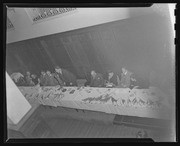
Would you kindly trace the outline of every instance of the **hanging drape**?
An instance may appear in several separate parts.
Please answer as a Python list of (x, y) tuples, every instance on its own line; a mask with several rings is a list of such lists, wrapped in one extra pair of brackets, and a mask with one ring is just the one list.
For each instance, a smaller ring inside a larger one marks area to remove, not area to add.
[[(95, 70), (100, 73), (104, 73), (108, 68), (112, 68), (113, 60), (110, 61), (112, 54), (110, 49), (112, 48), (109, 48), (105, 49), (106, 45), (108, 45), (107, 42), (103, 42), (103, 39), (100, 33), (100, 31), (96, 32), (97, 31), (92, 31), (92, 32), (76, 34), (75, 35), (71, 35), (64, 37), (61, 38), (61, 41), (69, 56), (74, 66), (79, 77), (83, 77), (83, 76), (88, 74), (91, 70)], [(110, 33), (113, 30), (109, 30)], [(111, 53), (111, 54), (107, 54), (110, 53)]]
[(73, 64), (73, 66), (74, 66), (78, 76), (81, 78), (85, 77), (87, 73), (87, 70), (91, 67), (88, 59), (86, 54), (85, 53), (83, 49), (84, 49), (86, 48), (82, 48), (81, 44), (79, 43), (78, 36), (74, 36), (72, 37), (62, 38), (61, 40), (71, 60)]

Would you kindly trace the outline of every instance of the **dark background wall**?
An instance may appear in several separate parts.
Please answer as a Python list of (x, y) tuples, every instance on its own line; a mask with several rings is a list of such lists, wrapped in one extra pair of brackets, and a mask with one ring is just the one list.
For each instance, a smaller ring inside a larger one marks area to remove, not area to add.
[(144, 78), (150, 78), (152, 85), (156, 85), (164, 89), (172, 86), (172, 69), (170, 49), (172, 36), (171, 35), (169, 20), (165, 17), (155, 14), (141, 16), (132, 18), (95, 26), (71, 31), (63, 33), (46, 36), (9, 44), (7, 46), (7, 59), (6, 63), (7, 71), (10, 74), (16, 71), (24, 72), (28, 70), (37, 74), (42, 70), (50, 69), (52, 72), (55, 65), (59, 65), (69, 70), (74, 73), (80, 78), (84, 78), (87, 73), (93, 68), (99, 72), (104, 73), (108, 68), (120, 73), (121, 67), (126, 66), (126, 68)]

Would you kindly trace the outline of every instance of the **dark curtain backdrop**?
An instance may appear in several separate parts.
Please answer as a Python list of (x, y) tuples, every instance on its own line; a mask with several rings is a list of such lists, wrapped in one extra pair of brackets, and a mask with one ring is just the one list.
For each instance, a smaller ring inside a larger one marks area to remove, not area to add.
[(151, 14), (142, 16), (118, 21), (81, 29), (71, 31), (42, 37), (9, 44), (7, 46), (7, 70), (10, 74), (16, 71), (24, 72), (28, 70), (37, 74), (42, 70), (49, 70), (53, 71), (54, 66), (58, 65), (69, 70), (78, 76), (78, 78), (84, 78), (87, 76), (91, 69), (95, 69), (96, 71), (105, 74), (106, 69), (111, 69), (119, 74), (121, 69), (124, 66), (131, 71), (144, 78), (153, 78), (151, 83), (160, 86), (169, 85), (172, 72), (171, 57), (169, 50), (170, 43), (172, 38), (170, 30), (170, 25), (167, 19), (156, 14)]

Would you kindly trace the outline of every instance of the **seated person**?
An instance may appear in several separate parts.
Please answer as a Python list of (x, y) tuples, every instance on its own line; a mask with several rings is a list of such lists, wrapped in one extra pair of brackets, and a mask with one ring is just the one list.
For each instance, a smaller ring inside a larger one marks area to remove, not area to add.
[(135, 75), (133, 74), (132, 74), (130, 79), (130, 83), (131, 82), (129, 87), (130, 89), (137, 88), (138, 88), (137, 80), (135, 79), (137, 79)]
[(90, 86), (93, 87), (104, 87), (105, 83), (104, 79), (103, 78), (102, 74), (98, 73), (96, 73), (93, 69), (91, 72), (91, 79)]
[(85, 79), (77, 79), (77, 83), (78, 87), (82, 87), (86, 85), (84, 84), (88, 81)]
[(91, 73), (89, 72), (85, 74), (87, 75), (85, 77), (86, 81), (84, 85), (85, 86), (90, 86), (91, 80)]
[(62, 80), (60, 78), (58, 74), (54, 73), (52, 73), (53, 79), (56, 85), (64, 86), (64, 84)]
[(13, 81), (14, 81), (17, 86), (24, 86), (25, 84), (24, 76), (20, 73), (18, 72), (14, 72), (16, 73), (11, 74), (11, 76), (10, 76)]
[(149, 80), (144, 77), (141, 76), (141, 77), (134, 74), (133, 74), (131, 78), (131, 83), (130, 88), (144, 89), (148, 89), (150, 85), (150, 84)]
[[(82, 86), (89, 86), (90, 84), (91, 79), (91, 75), (89, 69), (89, 67), (85, 66), (83, 66), (81, 72), (82, 70), (83, 77), (80, 78), (82, 78), (84, 83), (83, 82), (84, 85)], [(79, 81), (77, 79), (77, 85)]]
[(33, 81), (35, 85), (39, 84), (39, 80), (37, 76), (38, 75), (33, 74), (31, 75), (32, 81)]
[(59, 78), (63, 81), (66, 86), (77, 86), (76, 77), (74, 74), (65, 69), (61, 68), (58, 66), (56, 66), (55, 69), (55, 73), (58, 74)]
[(120, 83), (120, 87), (125, 88), (129, 88), (131, 84), (131, 77), (132, 73), (125, 68), (122, 68), (121, 78)]
[(106, 87), (113, 87), (118, 86), (119, 80), (119, 76), (112, 71), (110, 69), (107, 73), (106, 82)]
[(60, 79), (59, 77), (58, 79), (57, 75), (55, 79), (55, 74), (53, 74), (49, 71), (46, 72), (46, 77), (45, 77), (47, 81), (46, 84), (46, 86), (52, 86), (63, 85), (63, 83)]
[(141, 77), (136, 75), (133, 73), (124, 68), (122, 68), (122, 71), (120, 84), (121, 84), (120, 86), (124, 88), (128, 88), (133, 89), (131, 88), (144, 89), (148, 89), (150, 84), (148, 80), (149, 79), (145, 79), (147, 78), (141, 76)]
[(46, 74), (45, 71), (41, 71), (40, 80), (39, 78), (40, 84), (40, 86), (46, 86), (46, 82), (47, 82), (46, 78)]
[(26, 78), (25, 76), (26, 81), (26, 85), (29, 86), (34, 86), (35, 84), (32, 80), (31, 75), (29, 71), (26, 72)]
[(17, 86), (25, 86), (26, 84), (24, 77), (20, 77), (19, 82), (18, 80)]

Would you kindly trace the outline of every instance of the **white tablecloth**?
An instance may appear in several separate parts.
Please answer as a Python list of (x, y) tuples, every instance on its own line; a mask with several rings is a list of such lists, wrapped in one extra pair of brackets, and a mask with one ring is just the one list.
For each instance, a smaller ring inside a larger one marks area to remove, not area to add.
[(35, 86), (37, 87), (19, 87), (20, 90), (25, 97), (31, 105), (37, 102), (44, 105), (54, 106), (55, 107), (59, 106), (72, 108), (88, 110), (97, 111), (114, 114), (123, 115), (154, 118), (161, 119), (169, 119), (171, 112), (171, 106), (169, 103), (165, 94), (159, 90), (153, 87), (150, 89), (139, 89), (119, 88), (105, 88), (83, 87), (66, 87), (60, 88), (59, 86), (49, 87), (41, 87)]

